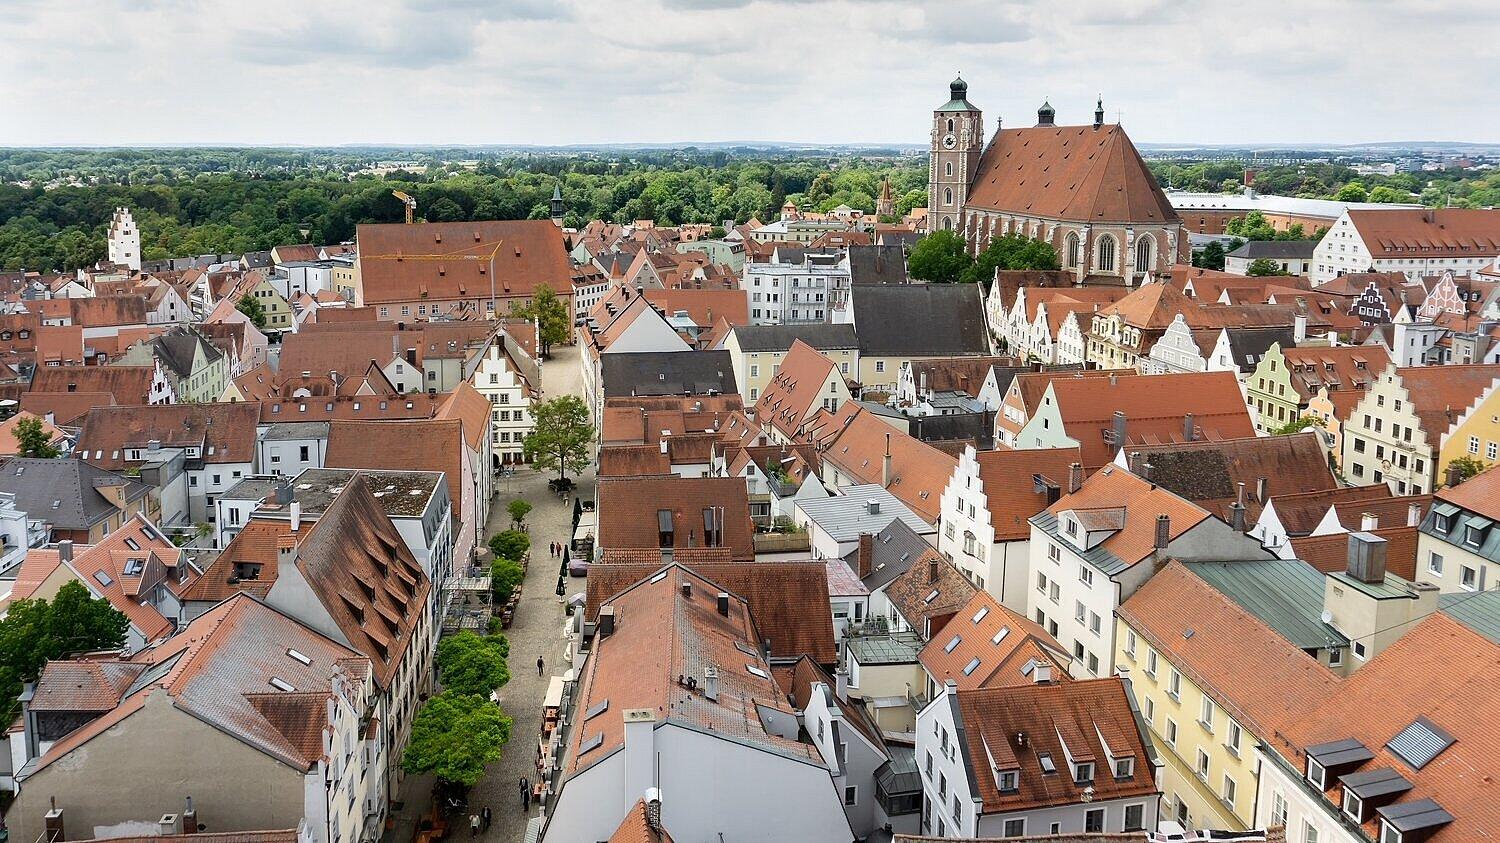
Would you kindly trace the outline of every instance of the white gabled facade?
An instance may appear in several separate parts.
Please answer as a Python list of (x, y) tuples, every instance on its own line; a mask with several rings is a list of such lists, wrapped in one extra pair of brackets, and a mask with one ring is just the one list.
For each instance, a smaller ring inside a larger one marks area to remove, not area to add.
[(473, 387), (486, 398), (491, 406), (490, 436), (493, 454), (504, 464), (524, 462), (522, 443), (535, 427), (532, 412), (534, 401), (533, 386), (516, 367), (500, 345), (508, 340), (503, 334), (494, 338), (482, 355), (471, 379)]
[(130, 210), (121, 206), (114, 211), (108, 233), (107, 254), (109, 261), (117, 265), (128, 267), (137, 272), (141, 270), (142, 263), (141, 254), (141, 236)]

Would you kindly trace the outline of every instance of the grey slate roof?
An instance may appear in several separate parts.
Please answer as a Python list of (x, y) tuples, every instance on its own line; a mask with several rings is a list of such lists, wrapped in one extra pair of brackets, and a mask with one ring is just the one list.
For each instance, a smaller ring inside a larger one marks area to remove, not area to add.
[(1081, 552), (1063, 538), (1058, 528), (1058, 518), (1045, 510), (1027, 520), (1033, 525), (1060, 543), (1068, 544), (1072, 552), (1080, 556), (1106, 575), (1112, 577), (1126, 570), (1129, 566), (1120, 558), (1104, 548), (1102, 544)]
[(1319, 240), (1287, 240), (1283, 241), (1248, 241), (1227, 255), (1231, 257), (1251, 259), (1311, 259)]
[(1439, 609), (1452, 618), (1500, 645), (1500, 591), (1490, 589), (1482, 592), (1463, 592), (1439, 595)]
[[(824, 498), (797, 501), (796, 506), (802, 510), (806, 517), (838, 542), (857, 541), (861, 534), (878, 532), (896, 518), (915, 531), (930, 533), (936, 531), (884, 488), (873, 483), (846, 487), (843, 495)], [(878, 513), (869, 513), (868, 501), (878, 501)]]
[[(1459, 546), (1492, 562), (1500, 562), (1500, 529), (1494, 529), (1494, 522), (1487, 517), (1442, 499), (1435, 499), (1431, 508), (1419, 527), (1420, 532), (1443, 542)], [(1478, 547), (1465, 543), (1466, 528), (1473, 526), (1481, 533), (1481, 541)], [(1438, 522), (1440, 517), (1450, 518), (1450, 528), (1446, 533), (1439, 529)]]
[(259, 501), (264, 500), (274, 493), (282, 481), (277, 479), (266, 477), (249, 477), (241, 480), (232, 486), (219, 496), (219, 500), (250, 500)]
[(852, 245), (848, 250), (850, 281), (852, 285), (905, 285), (910, 283), (906, 268), (906, 252), (901, 244), (885, 244), (881, 245)]
[[(932, 545), (901, 519), (892, 517), (889, 524), (874, 535), (871, 573), (862, 579), (866, 587), (872, 593), (882, 588), (906, 571), (921, 558), (926, 551), (933, 549)], [(852, 568), (857, 571), (858, 548), (843, 558)]]
[(1227, 328), (1228, 340), (1232, 355), (1232, 361), (1243, 374), (1254, 370), (1269, 348), (1272, 343), (1279, 343), (1282, 349), (1296, 346), (1294, 329), (1290, 327), (1273, 327), (1269, 328)]
[(1320, 619), (1324, 604), (1325, 575), (1309, 564), (1300, 560), (1270, 560), (1184, 562), (1185, 567), (1300, 649), (1341, 648), (1348, 645), (1350, 639)]
[(44, 521), (61, 530), (86, 530), (116, 512), (117, 508), (98, 491), (96, 487), (123, 484), (126, 501), (138, 500), (148, 494), (150, 487), (135, 480), (100, 469), (76, 459), (48, 459), (16, 458), (0, 466), (0, 491), (14, 493), (18, 507), (31, 518)]
[(202, 346), (205, 359), (211, 362), (221, 357), (222, 353), (210, 342), (195, 330), (188, 327), (169, 331), (158, 337), (155, 342), (157, 356), (165, 366), (181, 377), (188, 377), (193, 373), (192, 366), (198, 348)]
[(853, 292), (855, 323), (862, 356), (921, 357), (987, 355), (990, 351), (979, 286), (971, 284), (923, 284), (894, 286), (864, 286)]
[(891, 758), (876, 769), (874, 777), (883, 792), (888, 795), (899, 794), (914, 794), (922, 792), (922, 785), (914, 747), (891, 743), (886, 748)]
[(797, 338), (821, 351), (834, 350), (857, 349), (858, 345), (853, 324), (806, 323), (802, 324), (743, 326), (736, 326), (732, 330), (743, 352), (786, 352)]
[(601, 371), (604, 397), (703, 394), (732, 394), (738, 392), (729, 351), (627, 352), (601, 355)]

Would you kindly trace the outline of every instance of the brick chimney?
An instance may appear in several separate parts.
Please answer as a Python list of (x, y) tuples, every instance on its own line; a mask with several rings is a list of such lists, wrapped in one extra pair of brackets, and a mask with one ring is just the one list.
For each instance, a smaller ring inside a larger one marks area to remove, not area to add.
[(871, 574), (873, 567), (873, 556), (874, 534), (864, 533), (859, 536), (856, 563), (857, 568), (856, 573), (862, 579), (867, 577)]
[(1166, 550), (1170, 541), (1171, 531), (1170, 516), (1164, 513), (1157, 515), (1155, 532), (1154, 547), (1158, 553), (1164, 553)]
[(929, 583), (937, 583), (939, 572), (939, 560), (935, 558), (929, 560), (928, 565), (928, 579)]
[(1071, 494), (1078, 492), (1081, 488), (1083, 480), (1083, 468), (1081, 463), (1074, 462), (1069, 465), (1068, 493)]
[(881, 484), (883, 488), (888, 488), (892, 480), (892, 476), (891, 433), (885, 433), (885, 449), (882, 466), (882, 475)]

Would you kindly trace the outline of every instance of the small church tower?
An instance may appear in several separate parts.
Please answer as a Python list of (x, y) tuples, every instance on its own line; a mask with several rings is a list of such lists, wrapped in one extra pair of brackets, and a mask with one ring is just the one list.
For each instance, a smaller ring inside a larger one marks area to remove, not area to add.
[(550, 216), (552, 221), (559, 227), (563, 227), (564, 223), (565, 210), (564, 203), (560, 190), (560, 183), (554, 186), (554, 192), (550, 201)]
[(889, 217), (894, 216), (894, 203), (889, 178), (887, 177), (882, 179), (880, 195), (876, 203), (876, 213), (878, 217)]
[(124, 266), (136, 272), (141, 271), (141, 239), (139, 231), (128, 208), (120, 207), (115, 210), (109, 227), (107, 255), (109, 261), (119, 266)]
[(957, 77), (950, 85), (950, 100), (934, 111), (930, 147), (929, 195), (927, 223), (929, 231), (962, 229), (964, 208), (984, 147), (984, 129), (982, 112), (967, 101), (967, 82)]

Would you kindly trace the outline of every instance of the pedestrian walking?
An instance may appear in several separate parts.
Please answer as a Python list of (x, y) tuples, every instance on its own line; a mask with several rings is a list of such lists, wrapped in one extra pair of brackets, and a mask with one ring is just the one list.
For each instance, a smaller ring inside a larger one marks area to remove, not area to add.
[(481, 812), (481, 822), (482, 830), (487, 831), (489, 830), (492, 820), (492, 813), (490, 807), (486, 805)]
[(541, 655), (537, 659), (537, 663), (538, 676), (541, 677), (544, 672), (544, 659)]
[(529, 806), (531, 797), (531, 789), (530, 784), (526, 778), (522, 777), (520, 781), (520, 793), (523, 809), (523, 811), (529, 810)]
[(471, 836), (477, 836), (480, 830), (481, 819), (479, 814), (475, 813), (470, 815)]

